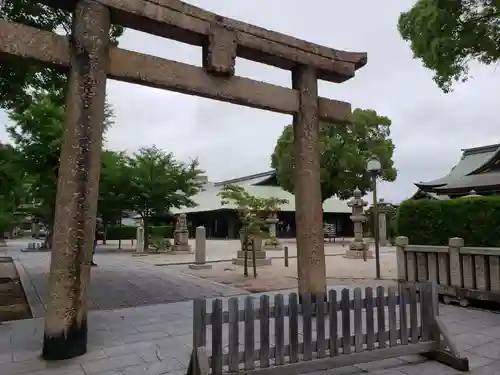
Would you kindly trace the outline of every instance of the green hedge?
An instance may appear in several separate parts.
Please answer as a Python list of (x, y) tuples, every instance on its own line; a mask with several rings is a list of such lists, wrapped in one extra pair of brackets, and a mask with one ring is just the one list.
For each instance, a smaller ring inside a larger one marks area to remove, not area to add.
[(500, 247), (500, 197), (477, 197), (475, 198), (461, 198), (443, 201), (433, 200), (407, 200), (400, 205), (397, 214), (397, 235), (408, 237), (410, 244), (421, 245), (446, 245), (450, 237), (462, 237), (467, 246), (485, 246)]
[[(135, 239), (137, 235), (137, 226), (124, 226), (120, 227), (107, 227), (106, 240), (117, 240), (121, 239), (124, 240)], [(154, 237), (173, 238), (173, 226), (149, 226), (150, 236)]]

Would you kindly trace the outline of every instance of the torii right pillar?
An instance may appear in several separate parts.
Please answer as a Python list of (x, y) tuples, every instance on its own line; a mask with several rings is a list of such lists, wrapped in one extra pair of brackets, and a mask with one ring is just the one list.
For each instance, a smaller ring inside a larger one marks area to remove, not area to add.
[(292, 87), (299, 92), (299, 111), (293, 116), (294, 144), (294, 177), (296, 216), (296, 232), (299, 297), (307, 292), (312, 293), (314, 300), (317, 295), (326, 295), (326, 277), (323, 230), (323, 214), (320, 179), (319, 138), (318, 78), (315, 69), (305, 66), (299, 66), (292, 71)]

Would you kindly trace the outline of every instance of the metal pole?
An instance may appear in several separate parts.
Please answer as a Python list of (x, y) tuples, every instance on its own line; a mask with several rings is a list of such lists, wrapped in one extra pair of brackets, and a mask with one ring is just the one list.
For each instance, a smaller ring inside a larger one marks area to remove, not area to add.
[(376, 272), (376, 279), (381, 279), (380, 268), (380, 258), (379, 235), (378, 210), (377, 187), (377, 173), (372, 173), (372, 180), (373, 202), (373, 230), (375, 242), (375, 250)]

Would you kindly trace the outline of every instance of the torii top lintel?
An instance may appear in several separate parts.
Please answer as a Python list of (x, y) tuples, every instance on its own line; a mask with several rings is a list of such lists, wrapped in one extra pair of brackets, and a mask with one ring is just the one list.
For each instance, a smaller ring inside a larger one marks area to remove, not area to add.
[[(353, 77), (356, 70), (367, 64), (367, 54), (363, 53), (342, 51), (315, 44), (283, 34), (232, 19), (224, 17), (178, 0), (93, 0), (110, 8), (112, 16), (112, 22), (125, 27), (190, 44), (201, 46), (205, 44), (214, 24), (233, 33), (237, 47), (237, 56), (254, 61), (290, 70), (299, 63), (316, 68), (319, 79), (338, 83), (343, 82)], [(58, 8), (71, 10), (75, 7), (77, 0), (41, 0), (49, 5)]]

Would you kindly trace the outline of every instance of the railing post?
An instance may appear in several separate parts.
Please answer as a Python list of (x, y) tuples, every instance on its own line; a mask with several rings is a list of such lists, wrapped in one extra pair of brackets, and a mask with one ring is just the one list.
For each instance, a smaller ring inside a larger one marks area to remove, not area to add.
[(402, 236), (396, 237), (396, 245), (397, 267), (397, 277), (399, 281), (407, 281), (406, 262), (405, 249), (409, 242), (408, 237)]
[(450, 276), (451, 286), (460, 288), (462, 285), (462, 272), (460, 264), (460, 249), (464, 246), (464, 242), (463, 238), (455, 237), (449, 239), (449, 258)]

